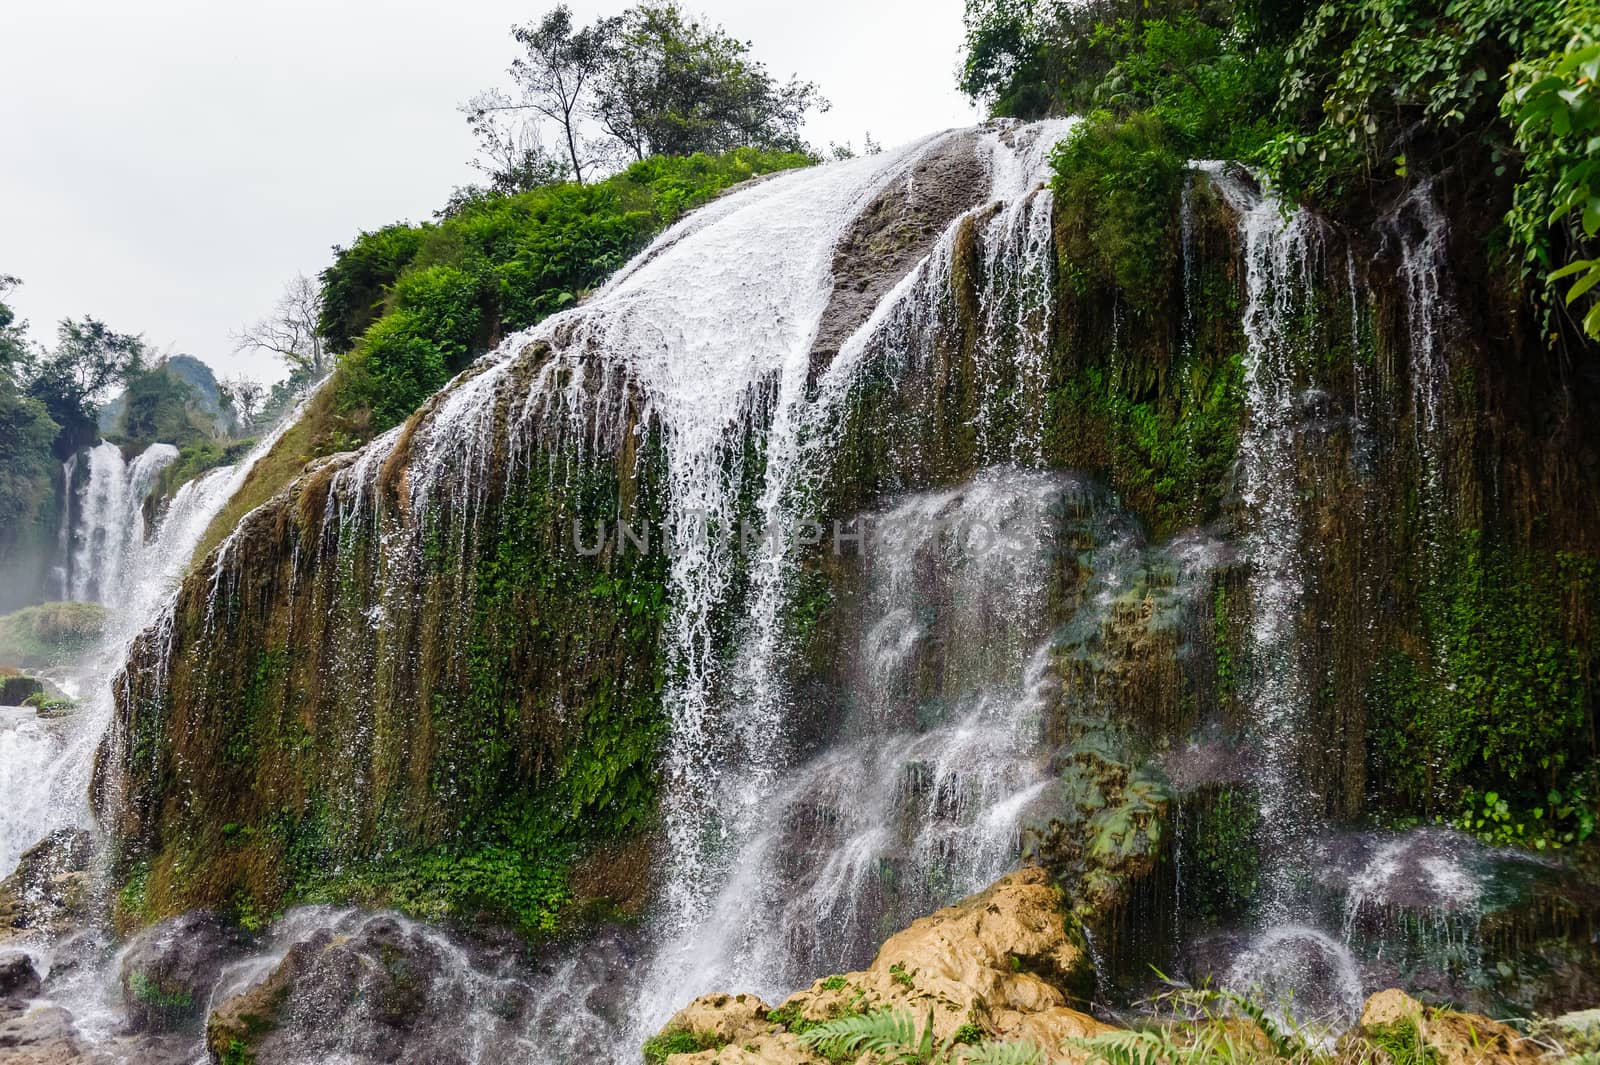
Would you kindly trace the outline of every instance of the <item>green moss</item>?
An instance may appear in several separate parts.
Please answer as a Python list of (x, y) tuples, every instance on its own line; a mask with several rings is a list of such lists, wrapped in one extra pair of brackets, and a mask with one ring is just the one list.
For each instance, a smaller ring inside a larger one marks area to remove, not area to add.
[(1186, 802), (1180, 815), (1184, 820), (1178, 855), (1185, 909), (1190, 914), (1212, 921), (1224, 921), (1246, 915), (1258, 891), (1261, 866), (1259, 803), (1249, 789), (1226, 786)]
[(1563, 789), (1570, 775), (1584, 766), (1592, 702), (1588, 677), (1593, 651), (1580, 604), (1592, 601), (1597, 587), (1595, 564), (1589, 559), (1513, 551), (1468, 532), (1446, 547), (1420, 598), (1424, 643), (1413, 650), (1393, 650), (1374, 672), (1368, 691), (1370, 776), (1380, 808), (1440, 815), (1456, 813), (1468, 788), (1495, 792), (1514, 807), (1544, 806), (1550, 789)]
[(664, 1065), (668, 1058), (678, 1054), (692, 1054), (711, 1049), (720, 1049), (725, 1043), (712, 1033), (696, 1032), (685, 1029), (675, 1029), (660, 1034), (646, 1041), (642, 1048), (643, 1056), (647, 1065)]
[(184, 988), (170, 988), (151, 978), (142, 971), (136, 970), (128, 976), (128, 989), (137, 1001), (154, 1011), (184, 1013), (193, 1005), (193, 993)]

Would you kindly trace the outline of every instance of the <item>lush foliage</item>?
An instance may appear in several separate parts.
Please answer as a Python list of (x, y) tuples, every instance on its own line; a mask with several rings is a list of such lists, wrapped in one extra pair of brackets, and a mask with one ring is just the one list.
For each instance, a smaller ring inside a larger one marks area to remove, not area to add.
[[(798, 130), (808, 110), (828, 107), (814, 84), (794, 79), (782, 84), (750, 55), (750, 44), (687, 14), (676, 0), (646, 0), (621, 13), (578, 28), (567, 5), (558, 5), (537, 21), (512, 29), (521, 52), (510, 67), (516, 95), (494, 90), (478, 95), (463, 107), (482, 148), (478, 165), (488, 176), (492, 191), (517, 193), (571, 177), (580, 183), (618, 158), (641, 161), (651, 156), (725, 152), (743, 147), (792, 152), (805, 150)], [(562, 145), (555, 155), (545, 152), (539, 133), (540, 123), (552, 123)]]
[(1403, 654), (1393, 655), (1375, 677), (1372, 695), (1373, 779), (1377, 795), (1401, 806), (1452, 815), (1466, 788), (1486, 789), (1520, 810), (1541, 808), (1538, 836), (1569, 831), (1554, 814), (1560, 804), (1547, 796), (1568, 789), (1585, 750), (1588, 694), (1577, 634), (1568, 630), (1567, 596), (1581, 600), (1594, 594), (1597, 580), (1590, 564), (1571, 558), (1538, 559), (1484, 546), (1471, 535), (1454, 548), (1441, 578), (1429, 586), (1424, 597), (1424, 620), (1437, 656), (1423, 663)]
[(1600, 56), (1600, 3), (1573, 3), (1564, 29), (1570, 32), (1565, 48), (1513, 65), (1510, 90), (1501, 103), (1507, 118), (1516, 122), (1516, 144), (1522, 155), (1523, 179), (1518, 183), (1509, 221), (1525, 259), (1525, 270), (1547, 271), (1551, 282), (1572, 278), (1563, 303), (1569, 308), (1590, 294), (1582, 325), (1589, 336), (1600, 337), (1600, 263), (1594, 245), (1600, 222)]
[(598, 184), (561, 183), (510, 196), (485, 195), (458, 204), (455, 212), (432, 224), (392, 226), (362, 235), (322, 273), (321, 330), (330, 347), (346, 352), (333, 388), (335, 407), (344, 424), (338, 443), (347, 446), (400, 421), (471, 359), (505, 336), (575, 302), (633, 255), (661, 228), (732, 184), (769, 171), (807, 164), (809, 158), (795, 153), (741, 149), (721, 156), (651, 157)]
[[(1600, 336), (1600, 306), (1589, 295), (1600, 282), (1594, 242), (1600, 223), (1595, 157), (1600, 133), (1600, 45), (1594, 35), (1600, 14), (1592, 0), (1325, 0), (1315, 3), (1139, 3), (1105, 0), (1069, 5), (1032, 0), (969, 0), (963, 89), (999, 114), (1029, 116), (1052, 112), (1104, 112), (1080, 136), (1085, 142), (1061, 158), (1059, 172), (1070, 178), (1069, 167), (1135, 145), (1135, 185), (1160, 177), (1157, 158), (1232, 158), (1258, 164), (1287, 197), (1337, 208), (1355, 205), (1388, 181), (1416, 179), (1455, 167), (1474, 176), (1507, 219), (1511, 245), (1531, 273), (1553, 283), (1572, 278), (1562, 303), (1576, 308), (1589, 335)], [(1088, 188), (1088, 210), (1126, 214), (1134, 189), (1096, 199)], [(1141, 248), (1114, 245), (1110, 251), (1130, 271), (1139, 269)], [(1135, 233), (1106, 222), (1118, 237)]]
[(914, 1016), (907, 1011), (884, 1009), (821, 1022), (807, 1028), (799, 1036), (803, 1043), (820, 1050), (834, 1060), (851, 1061), (864, 1054), (872, 1054), (872, 1060), (890, 1065), (1032, 1065), (1042, 1059), (1040, 1049), (1028, 1043), (984, 1042), (971, 1045), (952, 1036), (942, 1040), (935, 1038), (931, 1009), (920, 1030)]

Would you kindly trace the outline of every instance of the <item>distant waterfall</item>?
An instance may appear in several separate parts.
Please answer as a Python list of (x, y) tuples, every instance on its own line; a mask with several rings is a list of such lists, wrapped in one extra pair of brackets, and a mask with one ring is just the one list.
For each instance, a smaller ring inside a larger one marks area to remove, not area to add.
[(128, 642), (169, 608), (174, 587), (212, 520), (242, 484), (250, 469), (297, 417), (296, 411), (265, 435), (242, 464), (214, 469), (180, 487), (147, 541), (142, 505), (160, 472), (176, 458), (178, 449), (166, 444), (153, 444), (131, 464), (124, 464), (119, 448), (105, 441), (87, 452), (90, 467), (76, 535), (66, 542), (72, 549), (65, 572), (73, 598), (96, 599), (118, 609), (98, 647), (69, 670), (62, 682), (82, 700), (82, 710), (61, 720), (45, 721), (29, 716), (0, 720), (0, 792), (7, 800), (0, 808), (0, 877), (10, 874), (22, 852), (55, 829), (89, 824), (89, 789), (95, 754), (113, 710), (112, 677), (123, 666)]
[[(130, 464), (125, 462), (120, 446), (104, 440), (87, 452), (88, 477), (76, 506), (67, 506), (68, 524), (62, 535), (61, 599), (94, 602), (120, 609), (136, 594), (128, 585), (134, 555), (145, 547), (144, 504), (161, 472), (178, 458), (178, 448), (166, 443), (152, 444)], [(77, 458), (73, 457), (63, 471), (69, 493), (75, 477)]]

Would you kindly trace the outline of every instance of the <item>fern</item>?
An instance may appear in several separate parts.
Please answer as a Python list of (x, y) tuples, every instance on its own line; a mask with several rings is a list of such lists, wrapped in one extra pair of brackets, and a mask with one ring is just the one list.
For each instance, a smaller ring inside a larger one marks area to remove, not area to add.
[(962, 1030), (941, 1042), (934, 1042), (933, 1012), (930, 1008), (919, 1036), (914, 1017), (906, 1011), (885, 1009), (819, 1023), (799, 1035), (801, 1041), (836, 1061), (872, 1052), (878, 1065), (1039, 1065), (1042, 1053), (1030, 1043), (985, 1042), (977, 1046), (964, 1046), (958, 1039)]
[[(885, 1063), (915, 1063), (928, 1060), (917, 1053), (918, 1041), (915, 1021), (908, 1012), (885, 1009), (854, 1016), (844, 1017), (818, 1024), (799, 1035), (802, 1042), (827, 1053), (829, 1057), (870, 1052), (876, 1055)], [(931, 1040), (931, 1012), (927, 1033)]]
[(1038, 1065), (1042, 1056), (1038, 1048), (1028, 1042), (1011, 1043), (1003, 1042), (986, 1042), (974, 1047), (964, 1048), (957, 1059), (962, 1065)]
[(1180, 1047), (1170, 1039), (1156, 1032), (1136, 1030), (1119, 1030), (1084, 1039), (1072, 1039), (1071, 1044), (1084, 1050), (1092, 1061), (1102, 1062), (1106, 1065), (1171, 1065), (1188, 1057), (1187, 1049)]

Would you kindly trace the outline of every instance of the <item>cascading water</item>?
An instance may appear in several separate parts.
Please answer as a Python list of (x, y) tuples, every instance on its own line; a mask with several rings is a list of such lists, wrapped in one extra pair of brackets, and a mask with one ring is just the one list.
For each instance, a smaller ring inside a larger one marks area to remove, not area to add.
[(961, 489), (915, 496), (894, 509), (864, 518), (868, 602), (846, 707), (834, 727), (841, 738), (809, 761), (783, 774), (758, 826), (742, 840), (705, 925), (669, 946), (657, 965), (679, 971), (670, 981), (658, 975), (657, 992), (681, 1001), (685, 985), (708, 990), (727, 985), (774, 996), (818, 974), (864, 964), (883, 932), (984, 886), (1016, 860), (1019, 818), (1043, 784), (1040, 736), (1044, 699), (1051, 689), (1045, 605), (1055, 523), (1066, 484), (1058, 475), (996, 468)]
[[(1039, 461), (1054, 264), (1046, 160), (1069, 121), (940, 135), (889, 153), (776, 176), (724, 196), (667, 232), (586, 303), (505, 342), (442, 395), (415, 426), (384, 435), (327, 477), (321, 544), (334, 544), (341, 573), (363, 573), (363, 604), (346, 608), (357, 636), (334, 649), (336, 659), (381, 684), (405, 671), (403, 644), (386, 638), (387, 623), (414, 611), (415, 576), (441, 541), (464, 553), (453, 580), (471, 580), (468, 559), (495, 477), (512, 487), (530, 463), (575, 450), (586, 463), (628, 452), (650, 426), (659, 427), (666, 471), (662, 532), (669, 555), (665, 706), (671, 725), (663, 757), (664, 882), (649, 914), (650, 949), (628, 978), (630, 1006), (600, 1031), (571, 986), (550, 990), (566, 1007), (537, 1011), (552, 1021), (538, 1045), (621, 1062), (688, 997), (745, 976), (772, 990), (802, 978), (804, 965), (863, 950), (876, 928), (830, 933), (792, 965), (755, 966), (761, 937), (823, 925), (822, 881), (809, 886), (812, 909), (773, 905), (744, 929), (706, 939), (737, 884), (773, 839), (773, 803), (800, 804), (831, 779), (827, 753), (793, 767), (797, 752), (781, 677), (784, 608), (796, 563), (795, 537), (768, 536), (746, 560), (716, 531), (737, 528), (747, 484), (756, 483), (749, 510), (764, 529), (795, 529), (829, 466), (845, 403), (862, 368), (915, 367), (952, 316), (957, 234), (972, 231), (988, 290), (978, 314), (984, 402), (972, 417), (980, 463)], [(899, 915), (949, 901), (1014, 859), (1017, 818), (1039, 771), (1025, 741), (1043, 680), (1037, 629), (996, 651), (989, 691), (975, 681), (923, 730), (899, 711), (880, 720), (863, 707), (858, 744), (838, 758), (897, 776), (871, 802), (909, 805), (915, 828), (882, 855), (930, 881), (897, 903)], [(877, 197), (914, 192), (918, 166), (937, 152), (975, 151), (990, 194), (962, 190), (978, 207), (960, 213), (819, 372), (813, 364), (815, 341), (835, 293), (834, 253), (847, 229)], [(1033, 536), (1049, 480), (1018, 472), (970, 489)], [(204, 625), (220, 624), (244, 576), (236, 538), (214, 556)], [(832, 901), (865, 917), (876, 904), (863, 860), (831, 869), (845, 895)], [(356, 816), (369, 785), (360, 769), (332, 801)], [(399, 507), (383, 485), (401, 462), (407, 472)], [(732, 651), (715, 638), (738, 599)], [(962, 546), (933, 539), (924, 552), (961, 554)], [(988, 780), (959, 762), (959, 753), (995, 771)], [(1038, 574), (1031, 555), (1017, 573)], [(298, 540), (292, 551), (327, 549)]]
[(116, 610), (98, 646), (67, 672), (64, 683), (83, 700), (79, 711), (61, 721), (20, 723), (0, 737), (11, 736), (12, 748), (0, 741), (0, 780), (11, 777), (17, 786), (5, 790), (8, 800), (0, 810), (0, 877), (11, 872), (21, 851), (57, 828), (89, 824), (89, 787), (96, 749), (113, 715), (111, 680), (124, 663), (129, 642), (170, 608), (171, 596), (207, 526), (243, 482), (250, 469), (294, 420), (291, 414), (261, 440), (240, 465), (215, 469), (181, 486), (147, 543), (141, 503), (158, 473), (176, 457), (177, 450), (166, 444), (151, 445), (132, 466), (124, 468), (118, 448), (106, 442), (91, 450), (91, 485), (85, 504), (88, 528), (99, 531), (77, 543), (80, 550), (89, 542), (123, 554), (109, 563), (103, 554), (88, 553), (72, 572), (95, 574), (78, 588), (103, 594), (114, 589)]
[(1247, 345), (1244, 364), (1248, 421), (1239, 448), (1242, 497), (1249, 514), (1244, 546), (1250, 566), (1250, 670), (1248, 700), (1260, 761), (1257, 789), (1262, 819), (1273, 841), (1264, 917), (1271, 924), (1291, 919), (1296, 886), (1318, 818), (1295, 770), (1311, 688), (1301, 660), (1299, 622), (1307, 578), (1301, 545), (1303, 530), (1297, 474), (1298, 390), (1290, 318), (1302, 308), (1311, 284), (1312, 224), (1303, 211), (1287, 216), (1276, 198), (1259, 194), (1222, 164), (1201, 164), (1238, 216), (1247, 275), (1244, 323)]
[[(125, 462), (120, 447), (105, 440), (87, 451), (89, 474), (76, 510), (76, 522), (70, 521), (62, 533), (63, 558), (60, 567), (63, 599), (98, 602), (114, 608), (123, 608), (138, 596), (138, 555), (146, 549), (144, 505), (158, 475), (178, 457), (177, 447), (163, 443), (150, 444), (131, 464)], [(70, 490), (75, 473), (76, 455), (64, 469), (64, 479)]]

